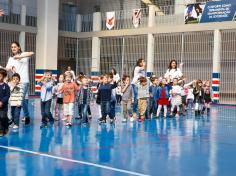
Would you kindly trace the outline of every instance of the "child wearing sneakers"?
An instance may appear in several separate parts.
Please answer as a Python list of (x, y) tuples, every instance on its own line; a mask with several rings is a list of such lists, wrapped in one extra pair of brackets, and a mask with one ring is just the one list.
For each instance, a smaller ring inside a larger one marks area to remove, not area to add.
[(44, 76), (40, 79), (38, 83), (41, 87), (41, 107), (42, 123), (40, 127), (40, 128), (44, 128), (48, 126), (47, 125), (48, 121), (53, 122), (54, 122), (54, 119), (52, 115), (51, 111), (52, 95), (53, 97), (52, 90), (54, 82), (52, 80), (52, 75), (51, 71), (47, 70), (44, 72)]
[(82, 76), (81, 79), (81, 85), (80, 90), (79, 90), (77, 95), (78, 103), (80, 107), (82, 116), (82, 122), (85, 126), (89, 121), (88, 116), (88, 111), (92, 96), (92, 92), (90, 87), (88, 85), (88, 78), (84, 76)]
[(177, 112), (175, 116), (175, 117), (179, 117), (180, 107), (182, 103), (181, 91), (181, 87), (178, 84), (178, 79), (176, 78), (173, 79), (173, 84), (171, 92), (170, 90), (171, 98), (171, 116), (173, 116), (174, 109), (177, 108)]
[(139, 122), (144, 122), (145, 116), (145, 114), (147, 110), (147, 104), (149, 103), (147, 103), (149, 96), (149, 82), (146, 77), (141, 77), (140, 76), (138, 84), (137, 82), (136, 85), (138, 89), (138, 94), (137, 99), (138, 97), (138, 106), (139, 118)]
[(7, 76), (7, 71), (2, 68), (0, 68), (0, 138), (8, 133), (8, 119), (7, 115), (8, 109), (8, 102), (10, 95), (10, 89), (8, 85), (4, 82), (4, 80)]
[(123, 95), (122, 94), (122, 99), (121, 103), (123, 111), (123, 118), (122, 122), (127, 122), (128, 117), (130, 117), (130, 121), (133, 122), (134, 120), (131, 106), (134, 100), (134, 95), (132, 85), (130, 83), (130, 76), (126, 75), (124, 75), (122, 79), (121, 91)]
[(66, 126), (71, 127), (72, 125), (72, 121), (74, 105), (76, 98), (77, 91), (79, 90), (79, 89), (75, 82), (72, 82), (73, 76), (70, 72), (66, 72), (68, 73), (65, 73), (65, 82), (60, 90), (62, 94), (63, 92), (64, 116), (65, 116), (67, 121)]
[(112, 90), (116, 88), (117, 87), (117, 83), (115, 81), (114, 84), (110, 84), (108, 80), (109, 80), (110, 75), (108, 74), (107, 74), (103, 76), (102, 84), (100, 86), (98, 90), (98, 95), (97, 95), (100, 102), (101, 106), (102, 117), (99, 119), (99, 123), (106, 123), (106, 119), (107, 115), (109, 115), (111, 124), (115, 122), (114, 121), (113, 115), (112, 115), (110, 110), (111, 104)]
[(63, 119), (63, 94), (59, 91), (62, 87), (64, 83), (64, 76), (62, 73), (59, 77), (59, 81), (57, 85), (55, 87), (55, 92), (57, 97), (55, 111), (55, 120), (59, 120), (60, 115), (59, 112), (61, 108), (62, 114), (62, 118), (60, 119)]
[(23, 97), (23, 89), (21, 84), (20, 83), (20, 75), (18, 73), (14, 73), (12, 76), (12, 81), (8, 84), (10, 85), (10, 89), (11, 93), (10, 98), (11, 113), (12, 118), (13, 120), (13, 124), (12, 124), (13, 129), (18, 129), (19, 127), (19, 122), (21, 109), (22, 105)]
[(157, 96), (158, 82), (158, 78), (153, 76), (151, 79), (152, 84), (149, 89), (150, 94), (149, 105), (149, 113), (151, 117), (152, 115), (152, 119), (154, 117), (156, 117), (157, 113), (158, 104), (156, 103), (158, 103), (157, 100)]

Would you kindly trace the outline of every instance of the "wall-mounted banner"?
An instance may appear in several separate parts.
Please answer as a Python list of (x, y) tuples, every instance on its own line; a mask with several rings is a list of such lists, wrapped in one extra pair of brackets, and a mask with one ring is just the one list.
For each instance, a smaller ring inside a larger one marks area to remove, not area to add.
[(115, 23), (115, 11), (111, 11), (113, 12), (106, 12), (106, 27), (110, 30), (114, 27)]
[(222, 0), (220, 1), (212, 1), (204, 3), (201, 3), (189, 4), (186, 6), (184, 14), (185, 14), (185, 24), (201, 23), (216, 22), (231, 21), (235, 21), (236, 19), (236, 0)]
[(202, 17), (203, 12), (205, 8), (206, 3), (197, 3), (195, 4), (188, 4), (185, 9), (184, 15), (185, 19), (185, 24), (189, 24), (200, 23), (200, 21)]
[(132, 18), (133, 24), (135, 28), (138, 28), (141, 23), (141, 9), (133, 9), (133, 14)]
[(202, 23), (213, 22), (231, 21), (235, 20), (236, 10), (236, 0), (224, 0), (220, 1), (217, 1), (207, 2), (200, 22)]

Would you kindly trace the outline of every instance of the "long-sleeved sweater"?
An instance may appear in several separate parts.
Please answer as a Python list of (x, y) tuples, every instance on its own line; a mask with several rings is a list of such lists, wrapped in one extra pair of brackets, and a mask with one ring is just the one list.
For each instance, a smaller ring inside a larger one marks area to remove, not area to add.
[(117, 87), (117, 83), (111, 84), (107, 83), (109, 84), (101, 84), (98, 90), (98, 97), (100, 98), (101, 102), (107, 101), (111, 101), (111, 98), (112, 90), (116, 88)]
[(10, 97), (10, 90), (9, 86), (5, 83), (0, 83), (0, 102), (4, 103), (3, 104), (1, 108), (0, 106), (0, 110), (3, 111), (7, 112), (8, 110), (8, 101)]

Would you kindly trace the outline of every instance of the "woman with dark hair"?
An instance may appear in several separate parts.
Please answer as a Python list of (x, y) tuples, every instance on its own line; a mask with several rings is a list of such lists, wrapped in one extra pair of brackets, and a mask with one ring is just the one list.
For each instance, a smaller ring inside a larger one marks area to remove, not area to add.
[(120, 77), (115, 68), (114, 67), (111, 69), (111, 73), (113, 74), (113, 79), (116, 83), (117, 82), (120, 80)]
[(26, 125), (30, 123), (30, 120), (28, 108), (28, 100), (29, 82), (29, 58), (35, 53), (31, 52), (22, 52), (20, 45), (18, 42), (15, 41), (11, 43), (11, 55), (9, 58), (6, 68), (7, 70), (12, 72), (13, 73), (18, 73), (20, 76), (23, 89), (23, 103), (22, 105), (24, 113), (24, 117), (25, 123)]
[(177, 78), (178, 80), (182, 78), (183, 76), (183, 75), (180, 69), (178, 68), (177, 67), (177, 61), (174, 59), (170, 61), (168, 70), (166, 72), (164, 77), (169, 81), (167, 82), (173, 82), (173, 79)]
[(130, 121), (134, 121), (134, 118), (136, 118), (137, 109), (138, 101), (137, 97), (138, 91), (138, 89), (136, 85), (135, 85), (139, 80), (140, 77), (145, 77), (146, 75), (145, 68), (146, 64), (143, 58), (141, 58), (137, 60), (136, 66), (133, 73), (133, 79), (131, 83), (133, 88), (134, 95), (133, 112), (134, 113), (132, 118), (130, 118)]

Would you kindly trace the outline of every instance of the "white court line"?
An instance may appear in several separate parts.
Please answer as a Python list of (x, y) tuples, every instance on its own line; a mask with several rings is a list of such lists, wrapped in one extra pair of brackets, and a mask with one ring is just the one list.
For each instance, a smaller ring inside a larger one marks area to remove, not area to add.
[(147, 175), (140, 173), (130, 171), (116, 168), (111, 167), (103, 165), (97, 164), (92, 163), (83, 161), (70, 159), (56, 156), (51, 155), (38, 152), (36, 152), (28, 150), (21, 149), (16, 147), (12, 147), (4, 146), (0, 145), (0, 148), (8, 149), (10, 150), (14, 150), (16, 151), (28, 153), (40, 156), (48, 157), (51, 158), (61, 160), (75, 163), (87, 165), (109, 170), (119, 172), (126, 174), (129, 174), (139, 176), (150, 176), (148, 175)]

